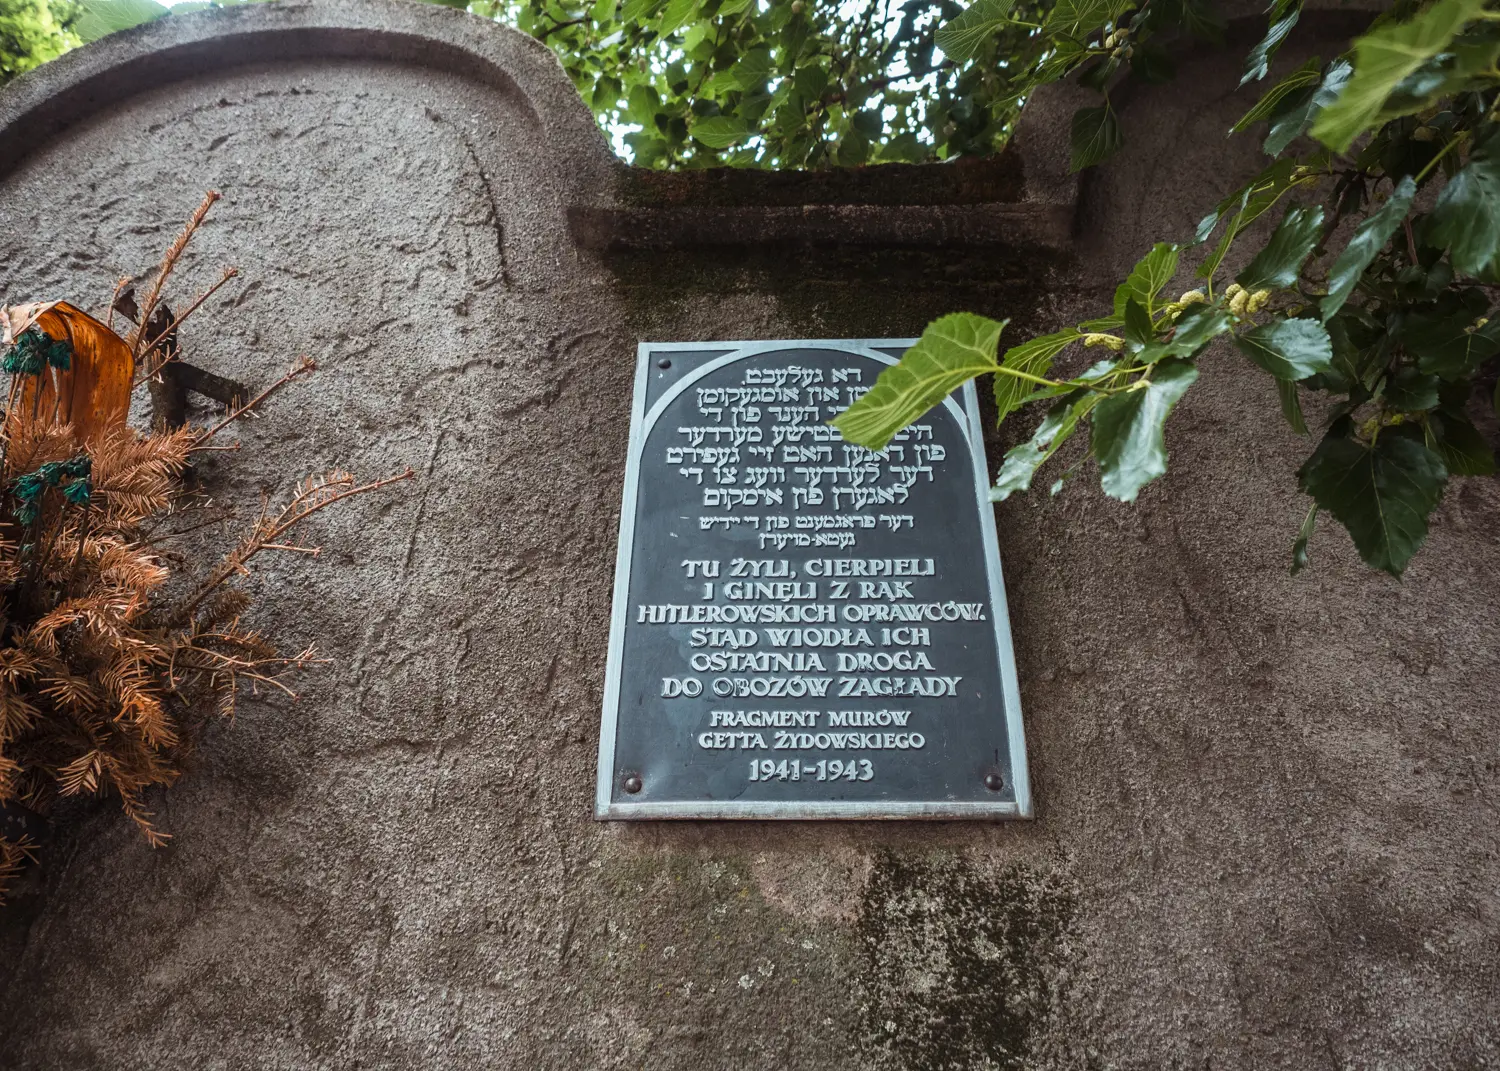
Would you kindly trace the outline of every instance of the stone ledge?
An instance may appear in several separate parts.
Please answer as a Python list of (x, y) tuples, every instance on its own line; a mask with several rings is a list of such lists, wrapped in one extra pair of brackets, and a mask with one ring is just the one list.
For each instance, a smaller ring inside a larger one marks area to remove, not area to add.
[(1070, 245), (1072, 206), (1002, 203), (956, 205), (843, 205), (811, 204), (795, 206), (609, 208), (574, 206), (567, 212), (571, 234), (581, 248), (610, 253), (722, 247), (789, 246), (877, 246), (886, 248), (981, 247), (1064, 249)]
[(1023, 163), (1018, 153), (1006, 152), (994, 157), (961, 159), (941, 164), (884, 164), (822, 170), (773, 171), (748, 168), (718, 167), (671, 172), (623, 166), (615, 194), (623, 203), (643, 207), (678, 205), (706, 206), (891, 205), (895, 206), (973, 204), (1021, 201), (1024, 190)]

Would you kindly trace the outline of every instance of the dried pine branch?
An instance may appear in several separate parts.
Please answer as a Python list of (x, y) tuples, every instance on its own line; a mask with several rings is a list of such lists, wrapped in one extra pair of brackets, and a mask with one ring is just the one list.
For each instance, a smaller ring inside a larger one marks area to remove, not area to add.
[[(159, 347), (163, 339), (171, 336), (187, 318), (223, 286), (238, 276), (238, 268), (225, 268), (219, 279), (205, 290), (180, 314), (175, 317), (162, 329), (154, 333), (146, 344), (146, 356), (159, 355), (159, 359), (154, 362), (149, 359), (138, 364), (135, 374), (137, 383), (159, 375), (164, 365), (175, 359), (175, 355), (164, 354)], [(115, 310), (112, 304), (111, 313)]]
[(210, 449), (206, 445), (216, 434), (258, 408), (270, 396), (287, 384), (300, 377), (311, 374), (318, 366), (312, 358), (304, 355), (298, 361), (287, 373), (243, 405), (230, 411), (218, 424), (198, 435), (193, 445), (194, 450)]
[(139, 360), (147, 326), (160, 300), (165, 282), (172, 273), (187, 246), (212, 207), (222, 196), (216, 191), (208, 191), (186, 225), (165, 252), (145, 301), (139, 306), (139, 318), (137, 327), (126, 337), (133, 357)]
[(279, 539), (313, 514), (344, 499), (379, 490), (394, 483), (414, 478), (416, 473), (409, 467), (401, 473), (359, 486), (352, 474), (337, 471), (300, 483), (288, 504), (273, 517), (263, 505), (262, 514), (242, 541), (211, 571), (194, 592), (179, 602), (174, 615), (167, 620), (168, 627), (179, 627), (205, 599), (230, 579), (248, 572), (246, 566), (250, 559), (266, 549), (296, 550), (307, 553), (315, 548), (287, 547), (277, 543)]
[[(221, 506), (182, 485), (193, 452), (214, 449), (211, 437), (254, 411), (283, 386), (317, 368), (306, 356), (279, 379), (211, 427), (137, 433), (122, 423), (95, 426), (86, 441), (57, 416), (58, 405), (38, 406), (40, 376), (52, 377), (52, 394), (60, 399), (83, 354), (58, 355), (61, 340), (34, 327), (43, 309), (58, 317), (84, 315), (61, 303), (0, 309), (0, 325), (14, 346), (3, 355), (12, 379), (0, 428), (0, 803), (46, 815), (60, 799), (109, 795), (153, 846), (169, 837), (155, 826), (146, 796), (175, 783), (209, 718), (233, 716), (239, 695), (275, 691), (295, 699), (288, 677), (325, 661), (311, 645), (288, 657), (242, 621), (251, 599), (236, 583), (262, 551), (318, 555), (287, 536), (303, 521), (334, 504), (413, 477), (412, 470), (364, 483), (337, 471), (300, 483), (280, 510), (267, 505), (228, 553), (206, 569), (161, 549), (160, 543), (224, 520)], [(218, 195), (209, 193), (162, 259), (144, 304), (136, 309), (123, 281), (111, 301), (138, 324), (124, 344), (114, 335), (107, 350), (134, 363), (144, 354), (147, 376), (165, 338), (235, 273), (229, 270), (173, 320), (163, 301), (163, 288)], [(0, 898), (37, 846), (0, 837)], [(219, 511), (203, 523), (167, 530), (181, 517)], [(144, 337), (157, 309), (167, 326)], [(179, 579), (178, 561), (191, 567)]]

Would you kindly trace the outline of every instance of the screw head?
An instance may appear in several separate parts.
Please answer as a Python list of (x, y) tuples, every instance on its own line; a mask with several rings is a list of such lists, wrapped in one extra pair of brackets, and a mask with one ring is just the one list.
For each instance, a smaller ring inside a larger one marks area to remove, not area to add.
[(985, 776), (984, 781), (985, 787), (989, 790), (995, 792), (1001, 791), (1004, 787), (1004, 781), (1000, 773), (992, 771)]
[(669, 369), (671, 366), (671, 359), (664, 358), (658, 361), (658, 367), (663, 370)]
[(626, 775), (623, 781), (623, 787), (626, 792), (631, 794), (635, 794), (640, 792), (643, 786), (642, 778), (637, 774), (631, 773)]

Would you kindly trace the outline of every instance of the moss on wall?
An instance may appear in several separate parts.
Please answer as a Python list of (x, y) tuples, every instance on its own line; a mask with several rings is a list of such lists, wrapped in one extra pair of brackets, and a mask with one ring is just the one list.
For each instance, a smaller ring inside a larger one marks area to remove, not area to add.
[(1055, 1020), (1068, 991), (1069, 965), (1076, 953), (1071, 935), (1077, 906), (1071, 883), (1062, 875), (1015, 863), (986, 874), (961, 855), (949, 853), (903, 854), (884, 852), (876, 857), (856, 929), (859, 944), (861, 1040), (876, 1067), (916, 1071), (1035, 1068), (1049, 1046)]

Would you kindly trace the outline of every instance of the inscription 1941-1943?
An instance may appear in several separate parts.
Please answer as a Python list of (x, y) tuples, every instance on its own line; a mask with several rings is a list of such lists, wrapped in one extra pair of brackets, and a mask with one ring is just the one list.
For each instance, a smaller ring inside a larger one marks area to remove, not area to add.
[(1031, 806), (1013, 655), (973, 383), (876, 452), (846, 443), (829, 423), (912, 344), (911, 340), (642, 344), (639, 352), (604, 701), (596, 811), (599, 818), (973, 818), (1030, 816)]

